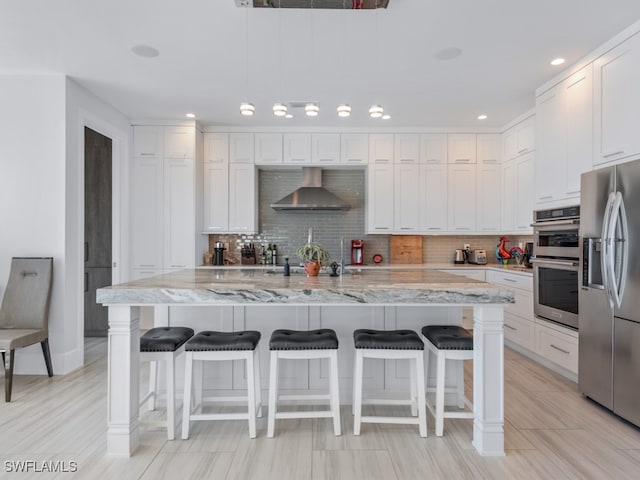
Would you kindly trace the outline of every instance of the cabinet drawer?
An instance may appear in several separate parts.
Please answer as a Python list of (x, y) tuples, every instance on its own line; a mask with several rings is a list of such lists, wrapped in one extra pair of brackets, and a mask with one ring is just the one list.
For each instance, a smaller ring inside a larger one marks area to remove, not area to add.
[(536, 353), (537, 353), (548, 360), (561, 366), (572, 372), (577, 374), (578, 370), (578, 338), (568, 333), (565, 333), (544, 324), (540, 323), (536, 320), (535, 326), (536, 342)]
[(487, 272), (487, 281), (493, 283), (505, 286), (531, 291), (533, 290), (533, 277), (529, 275), (520, 275), (511, 273), (492, 270), (492, 271)]
[(535, 346), (534, 323), (532, 320), (527, 320), (514, 315), (509, 314), (505, 312), (504, 319), (504, 334), (506, 339), (515, 343), (532, 351), (535, 351)]

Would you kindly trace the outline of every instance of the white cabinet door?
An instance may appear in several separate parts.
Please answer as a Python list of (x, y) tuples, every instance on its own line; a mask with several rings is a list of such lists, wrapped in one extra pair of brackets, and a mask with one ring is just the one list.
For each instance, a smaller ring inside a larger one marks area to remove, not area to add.
[(230, 164), (229, 169), (229, 231), (233, 233), (255, 233), (257, 229), (256, 214), (256, 194), (255, 181), (256, 173), (254, 165), (246, 164)]
[(515, 130), (516, 154), (519, 156), (535, 150), (535, 117), (531, 116), (516, 125)]
[(256, 164), (279, 164), (283, 163), (283, 138), (282, 134), (276, 133), (256, 133), (254, 136), (254, 159)]
[(227, 133), (214, 133), (208, 132), (204, 134), (203, 142), (204, 140), (204, 163), (228, 163), (229, 159), (229, 137)]
[(564, 86), (560, 83), (558, 86), (538, 97), (536, 101), (537, 140), (536, 141), (537, 160), (535, 175), (535, 204), (544, 207), (544, 203), (558, 200), (563, 198), (566, 183), (567, 169), (567, 117), (564, 100)]
[(164, 137), (163, 154), (164, 158), (174, 158), (178, 159), (187, 158), (194, 158), (195, 142), (195, 127), (177, 127), (169, 126), (164, 128)]
[(230, 163), (245, 163), (254, 164), (254, 137), (253, 133), (231, 133), (229, 136)]
[(449, 164), (448, 171), (448, 230), (453, 232), (468, 233), (476, 231), (476, 164)]
[(502, 194), (503, 198), (502, 203), (502, 230), (506, 232), (515, 231), (515, 160), (511, 159), (502, 165)]
[(135, 158), (132, 163), (131, 194), (131, 267), (135, 269), (162, 269), (163, 259), (163, 160), (159, 158)]
[(366, 164), (368, 161), (368, 134), (353, 133), (351, 134), (341, 134), (341, 140), (340, 159), (341, 163), (350, 164)]
[(501, 179), (502, 169), (502, 165), (495, 163), (479, 163), (477, 166), (476, 178), (477, 184), (476, 219), (477, 231), (484, 233), (493, 233), (501, 231), (502, 201), (502, 183)]
[(437, 233), (447, 231), (448, 214), (447, 216), (448, 188), (447, 176), (448, 168), (447, 163), (435, 163), (433, 164), (424, 164), (420, 165), (420, 231), (427, 233)]
[(393, 163), (394, 153), (394, 138), (393, 134), (369, 134), (369, 164), (378, 163)]
[(515, 178), (514, 182), (515, 186), (515, 213), (514, 227), (517, 232), (532, 233), (533, 211), (534, 200), (533, 195), (534, 155), (531, 153), (515, 159), (515, 167), (514, 172)]
[(420, 231), (420, 164), (410, 164), (403, 164), (395, 165), (394, 169), (395, 187), (395, 198), (394, 231), (397, 233), (414, 233)]
[(502, 143), (500, 134), (477, 134), (476, 137), (477, 162), (487, 164), (497, 164), (502, 162)]
[(447, 151), (448, 141), (447, 134), (420, 134), (420, 163), (433, 163), (431, 164), (447, 163), (448, 159), (448, 149)]
[(368, 179), (367, 200), (367, 229), (368, 233), (384, 233), (389, 234), (393, 232), (394, 224), (394, 167), (391, 163), (371, 164), (367, 172)]
[(594, 145), (595, 149), (594, 160), (594, 165), (625, 159), (640, 153), (640, 137), (637, 132), (637, 128), (640, 123), (640, 67), (640, 34), (636, 34), (618, 46), (594, 61)]
[(163, 127), (159, 126), (133, 126), (133, 157), (154, 158), (162, 158), (163, 132)]
[(311, 163), (311, 135), (306, 133), (291, 133), (287, 134), (284, 134), (283, 141), (284, 139), (284, 164), (307, 164)]
[(165, 159), (164, 166), (164, 268), (170, 269), (179, 268), (189, 268), (195, 266), (195, 216), (194, 159)]
[(203, 227), (204, 231), (213, 233), (220, 232), (227, 232), (229, 229), (229, 164), (225, 162), (220, 162), (216, 163), (204, 163), (204, 190)]
[(503, 151), (503, 163), (513, 159), (517, 156), (516, 149), (516, 142), (515, 127), (512, 127), (504, 132), (502, 135)]
[(394, 159), (395, 163), (400, 163), (404, 164), (409, 163), (419, 163), (420, 157), (420, 134), (396, 134), (394, 137)]
[(312, 151), (311, 162), (315, 164), (338, 164), (340, 161), (340, 134), (336, 133), (320, 133), (311, 135)]
[[(565, 186), (565, 193), (568, 198), (578, 198), (575, 203), (579, 203), (581, 174), (591, 170), (593, 166), (593, 66), (590, 64), (572, 76), (564, 83), (565, 89), (565, 100), (566, 110), (568, 114), (567, 133), (567, 176)], [(539, 154), (536, 154), (536, 163), (540, 158)]]
[(476, 147), (476, 134), (448, 134), (448, 163), (460, 163), (475, 164), (477, 156)]

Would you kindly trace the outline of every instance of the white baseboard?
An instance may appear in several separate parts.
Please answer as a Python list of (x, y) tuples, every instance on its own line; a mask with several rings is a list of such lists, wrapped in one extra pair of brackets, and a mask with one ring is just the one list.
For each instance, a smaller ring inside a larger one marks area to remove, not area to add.
[[(40, 344), (36, 344), (29, 347), (16, 350), (15, 357), (14, 374), (19, 375), (47, 375), (46, 365)], [(65, 375), (83, 366), (83, 352), (76, 349), (68, 352), (56, 354), (52, 352), (52, 364), (54, 375)]]

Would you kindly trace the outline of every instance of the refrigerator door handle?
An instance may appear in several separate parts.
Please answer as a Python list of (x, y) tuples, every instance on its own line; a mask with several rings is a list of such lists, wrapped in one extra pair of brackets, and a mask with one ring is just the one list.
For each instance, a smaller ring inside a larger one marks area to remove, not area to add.
[[(611, 247), (609, 252), (607, 277), (608, 275), (611, 285), (611, 295), (616, 307), (620, 307), (626, 284), (626, 277), (628, 245), (627, 246), (628, 231), (626, 213), (621, 192), (616, 192), (612, 212), (609, 223), (608, 231), (611, 235)], [(619, 252), (620, 263), (616, 262), (617, 258), (616, 252)], [(620, 229), (620, 237), (617, 236), (618, 230), (618, 221)], [(615, 271), (618, 264), (619, 270)]]
[(604, 288), (607, 293), (607, 298), (611, 307), (613, 308), (613, 300), (610, 283), (609, 274), (609, 257), (611, 249), (611, 239), (609, 235), (609, 230), (612, 208), (616, 198), (615, 192), (610, 192), (608, 197), (607, 204), (605, 208), (604, 216), (602, 224), (602, 248), (601, 263), (602, 281)]

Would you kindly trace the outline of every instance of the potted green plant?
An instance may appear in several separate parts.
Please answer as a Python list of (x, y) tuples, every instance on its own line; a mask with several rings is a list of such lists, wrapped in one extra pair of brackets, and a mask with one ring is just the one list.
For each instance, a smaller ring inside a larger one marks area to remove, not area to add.
[(317, 276), (323, 264), (325, 265), (331, 263), (331, 257), (329, 253), (322, 245), (315, 243), (307, 243), (296, 250), (296, 254), (304, 264), (305, 270), (309, 276)]

